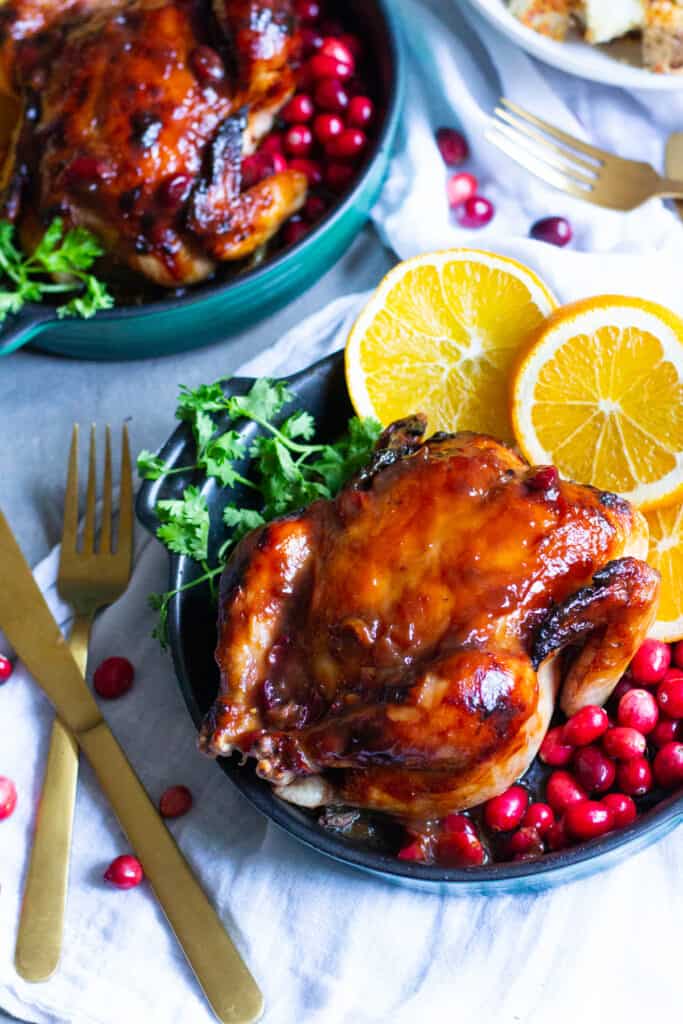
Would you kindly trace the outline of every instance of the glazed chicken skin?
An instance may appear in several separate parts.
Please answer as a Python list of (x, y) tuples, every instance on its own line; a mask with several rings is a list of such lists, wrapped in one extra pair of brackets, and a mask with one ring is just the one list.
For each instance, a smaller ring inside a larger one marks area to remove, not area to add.
[[(553, 467), (531, 468), (511, 450), (487, 436), (464, 433), (423, 438), (424, 420), (418, 416), (386, 429), (371, 464), (332, 501), (319, 500), (303, 512), (263, 526), (245, 538), (235, 550), (222, 578), (217, 661), (221, 671), (221, 689), (201, 731), (200, 744), (210, 754), (242, 753), (257, 758), (257, 773), (274, 784), (282, 797), (307, 807), (340, 802), (419, 820), (474, 806), (503, 791), (528, 768), (545, 734), (558, 696), (566, 714), (607, 699), (656, 617), (659, 577), (644, 561), (648, 532), (644, 518), (621, 497), (560, 480)], [(562, 679), (560, 651), (571, 646), (578, 649)]]
[(293, 93), (300, 36), (294, 29), (293, 0), (213, 0), (140, 0), (133, 2), (97, 0), (11, 0), (0, 12), (0, 56), (5, 78), (24, 101), (24, 115), (14, 152), (14, 165), (4, 199), (3, 215), (19, 222), (23, 242), (30, 249), (50, 219), (59, 213), (69, 225), (82, 225), (93, 231), (117, 260), (167, 288), (191, 284), (210, 276), (219, 261), (243, 259), (264, 243), (305, 202), (306, 177), (293, 169), (274, 174), (249, 188), (243, 188), (241, 162), (271, 126), (275, 114)]

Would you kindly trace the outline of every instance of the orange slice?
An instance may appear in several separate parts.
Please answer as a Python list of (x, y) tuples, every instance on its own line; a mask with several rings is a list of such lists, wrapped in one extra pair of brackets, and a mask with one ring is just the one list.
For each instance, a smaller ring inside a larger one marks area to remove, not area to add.
[(647, 562), (661, 572), (662, 578), (658, 616), (657, 621), (649, 634), (663, 641), (674, 642), (683, 638), (683, 503), (677, 502), (667, 507), (645, 512), (650, 531), (650, 545)]

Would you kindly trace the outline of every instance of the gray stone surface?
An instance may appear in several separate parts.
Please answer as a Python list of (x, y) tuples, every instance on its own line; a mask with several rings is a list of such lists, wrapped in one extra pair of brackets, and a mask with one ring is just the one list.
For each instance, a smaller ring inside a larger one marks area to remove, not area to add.
[[(156, 449), (171, 432), (178, 383), (194, 385), (233, 373), (240, 365), (277, 340), (291, 327), (339, 296), (375, 285), (394, 261), (369, 227), (341, 260), (316, 285), (279, 312), (230, 339), (209, 348), (165, 358), (123, 363), (101, 363), (62, 359), (32, 351), (22, 351), (0, 361), (0, 503), (29, 561), (34, 565), (60, 538), (66, 460), (72, 422), (118, 424), (128, 417), (134, 453), (143, 447)], [(0, 1010), (0, 1024), (15, 1020)]]

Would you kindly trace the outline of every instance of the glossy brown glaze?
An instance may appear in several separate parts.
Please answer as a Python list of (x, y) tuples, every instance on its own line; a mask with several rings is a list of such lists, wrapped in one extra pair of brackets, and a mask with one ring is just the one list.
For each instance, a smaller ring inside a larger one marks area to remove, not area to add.
[(242, 191), (241, 159), (270, 127), (274, 116), (294, 90), (294, 65), (298, 50), (291, 0), (215, 0), (186, 0), (64, 4), (47, 5), (44, 0), (12, 0), (3, 14), (6, 39), (2, 54), (3, 67), (26, 102), (25, 123), (16, 151), (12, 179), (5, 198), (5, 214), (19, 220), (28, 246), (44, 221), (59, 213), (71, 224), (81, 224), (96, 232), (120, 260), (158, 283), (172, 287), (202, 280), (214, 270), (216, 260), (242, 259), (266, 241), (305, 200), (306, 178), (293, 170), (270, 176), (252, 188)]
[(655, 616), (658, 575), (640, 559), (647, 547), (645, 520), (626, 503), (596, 490), (560, 480), (552, 467), (531, 470), (513, 451), (489, 438), (473, 434), (440, 435), (421, 443), (422, 421), (413, 417), (384, 433), (374, 463), (332, 501), (317, 501), (300, 515), (266, 525), (245, 539), (235, 552), (223, 577), (217, 658), (222, 678), (221, 690), (201, 732), (204, 749), (217, 754), (237, 749), (257, 758), (259, 773), (280, 787), (283, 797), (310, 802), (311, 784), (301, 800), (298, 779), (320, 777), (319, 798), (423, 817), (478, 803), (509, 785), (529, 765), (546, 730), (558, 689), (557, 652), (568, 644), (586, 643), (568, 676), (572, 710), (594, 698), (596, 686), (606, 700)]

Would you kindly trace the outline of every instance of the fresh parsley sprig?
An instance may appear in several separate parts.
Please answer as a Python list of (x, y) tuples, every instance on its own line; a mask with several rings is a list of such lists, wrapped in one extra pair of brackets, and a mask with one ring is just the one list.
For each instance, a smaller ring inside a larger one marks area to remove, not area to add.
[[(173, 552), (191, 557), (204, 571), (180, 590), (208, 581), (212, 589), (232, 548), (248, 532), (271, 519), (305, 506), (317, 498), (332, 498), (349, 478), (368, 461), (382, 427), (373, 419), (350, 418), (346, 432), (334, 445), (310, 443), (315, 434), (315, 420), (306, 410), (295, 410), (277, 425), (274, 421), (294, 397), (284, 382), (258, 379), (245, 396), (226, 396), (220, 380), (194, 389), (181, 386), (175, 417), (190, 424), (197, 449), (194, 463), (176, 468), (146, 449), (138, 456), (138, 471), (141, 478), (154, 480), (174, 474), (191, 472), (216, 479), (227, 488), (239, 483), (252, 492), (259, 509), (230, 503), (224, 508), (223, 519), (226, 535), (215, 566), (207, 561), (210, 518), (206, 501), (196, 484), (185, 488), (182, 499), (158, 501), (156, 509), (160, 524), (156, 535)], [(165, 647), (169, 601), (179, 590), (151, 595), (149, 604), (159, 612), (159, 623), (154, 633)], [(256, 423), (264, 432), (249, 445), (234, 426), (245, 419)], [(249, 456), (250, 473), (247, 477), (234, 465)], [(218, 429), (215, 413), (227, 418), (227, 429)]]
[(16, 245), (14, 224), (0, 220), (0, 326), (8, 314), (17, 314), (26, 302), (39, 302), (48, 295), (75, 293), (70, 299), (56, 308), (59, 318), (70, 316), (91, 317), (99, 310), (111, 308), (115, 302), (104, 284), (88, 271), (94, 260), (104, 253), (96, 238), (85, 228), (75, 227), (65, 232), (62, 218), (56, 217), (52, 221), (33, 253), (27, 257)]

